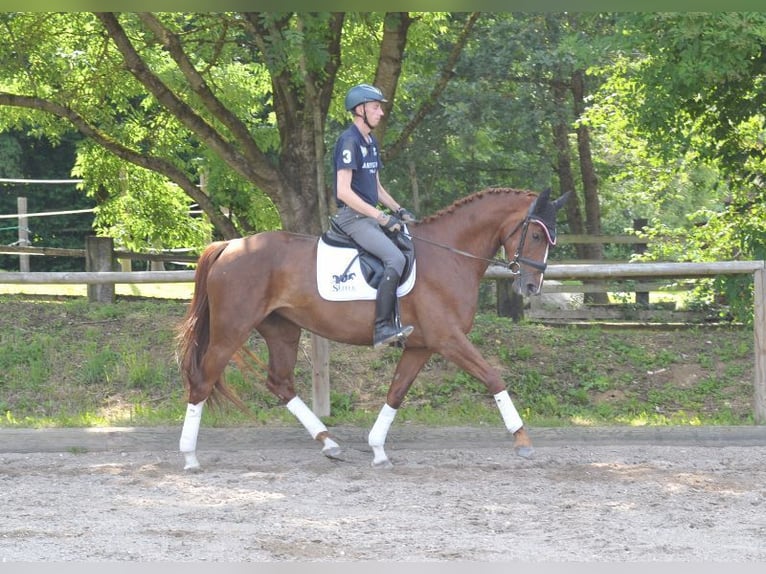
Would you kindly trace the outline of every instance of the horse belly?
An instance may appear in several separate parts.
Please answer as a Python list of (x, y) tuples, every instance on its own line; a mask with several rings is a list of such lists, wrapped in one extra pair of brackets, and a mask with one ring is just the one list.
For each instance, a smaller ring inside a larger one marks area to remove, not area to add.
[(329, 302), (321, 299), (317, 291), (310, 301), (305, 301), (301, 304), (282, 307), (274, 312), (304, 329), (323, 337), (341, 343), (357, 345), (369, 345), (372, 341), (374, 314), (374, 302)]

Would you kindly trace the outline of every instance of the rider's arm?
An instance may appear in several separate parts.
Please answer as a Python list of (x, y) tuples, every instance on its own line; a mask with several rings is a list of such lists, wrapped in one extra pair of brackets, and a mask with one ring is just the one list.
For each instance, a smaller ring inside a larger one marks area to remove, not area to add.
[[(384, 214), (377, 208), (368, 204), (355, 193), (351, 187), (351, 183), (353, 172), (351, 169), (339, 169), (337, 172), (337, 198), (347, 206), (362, 214), (376, 219), (380, 222), (385, 222), (389, 217)], [(390, 196), (383, 190), (386, 196), (390, 201)], [(381, 188), (379, 184), (379, 193)], [(385, 205), (387, 203), (381, 202)]]

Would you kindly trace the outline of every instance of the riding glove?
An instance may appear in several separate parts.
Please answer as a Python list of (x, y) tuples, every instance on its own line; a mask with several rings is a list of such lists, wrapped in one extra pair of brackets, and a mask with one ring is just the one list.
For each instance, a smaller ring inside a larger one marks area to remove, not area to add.
[(411, 223), (416, 221), (416, 216), (408, 210), (402, 207), (400, 207), (396, 214), (396, 215), (402, 222), (407, 223)]
[(393, 215), (389, 215), (385, 223), (380, 224), (386, 231), (391, 232), (399, 232), (402, 228), (402, 221), (397, 217)]

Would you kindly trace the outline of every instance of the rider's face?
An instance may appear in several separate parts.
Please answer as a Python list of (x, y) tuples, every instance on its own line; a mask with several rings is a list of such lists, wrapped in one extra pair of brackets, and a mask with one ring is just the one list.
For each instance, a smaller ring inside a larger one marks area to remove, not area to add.
[(384, 114), (383, 108), (381, 102), (375, 101), (364, 103), (365, 112), (367, 117), (368, 123), (373, 127), (377, 126)]

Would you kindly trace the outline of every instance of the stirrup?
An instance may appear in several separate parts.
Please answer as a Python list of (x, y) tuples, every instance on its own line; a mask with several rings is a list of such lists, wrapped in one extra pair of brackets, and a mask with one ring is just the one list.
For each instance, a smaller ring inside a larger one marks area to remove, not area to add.
[(403, 327), (398, 325), (396, 326), (386, 326), (391, 328), (393, 330), (389, 335), (385, 336), (380, 340), (373, 340), (373, 348), (376, 349), (389, 344), (395, 344), (403, 345), (407, 337), (414, 331), (414, 327), (409, 325)]

